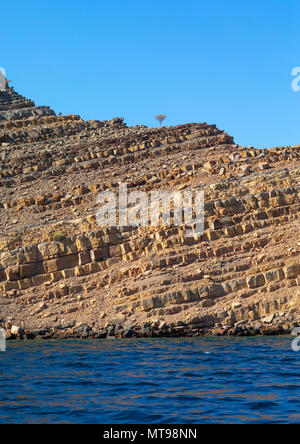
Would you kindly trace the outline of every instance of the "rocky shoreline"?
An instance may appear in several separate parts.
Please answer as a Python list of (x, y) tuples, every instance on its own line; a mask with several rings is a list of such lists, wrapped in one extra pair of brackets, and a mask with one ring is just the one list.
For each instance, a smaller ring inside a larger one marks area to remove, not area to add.
[(133, 325), (128, 322), (122, 325), (116, 323), (112, 323), (100, 330), (86, 324), (76, 325), (75, 322), (55, 327), (33, 330), (29, 330), (6, 323), (3, 327), (6, 332), (6, 340), (39, 340), (62, 339), (112, 339), (135, 338), (163, 338), (196, 337), (222, 337), (270, 336), (281, 335), (290, 335), (293, 329), (300, 326), (300, 321), (285, 322), (275, 321), (269, 316), (265, 322), (260, 322), (248, 323), (244, 321), (238, 322), (232, 326), (221, 326), (217, 325), (211, 328), (202, 328), (196, 325), (187, 325), (180, 321), (175, 324), (168, 325), (165, 321), (146, 322), (139, 325)]

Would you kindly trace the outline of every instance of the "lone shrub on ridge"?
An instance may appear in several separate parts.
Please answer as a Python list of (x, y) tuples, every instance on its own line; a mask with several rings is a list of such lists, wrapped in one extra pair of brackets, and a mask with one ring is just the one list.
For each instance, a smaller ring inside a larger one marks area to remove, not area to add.
[(160, 125), (160, 128), (164, 119), (165, 120), (167, 116), (163, 114), (158, 114), (160, 115), (155, 116), (155, 119), (159, 121)]

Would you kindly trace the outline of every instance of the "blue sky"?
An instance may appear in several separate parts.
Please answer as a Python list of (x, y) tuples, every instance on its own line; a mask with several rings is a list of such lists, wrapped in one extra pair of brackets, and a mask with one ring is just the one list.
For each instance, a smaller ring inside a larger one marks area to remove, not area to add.
[(50, 105), (56, 112), (80, 114), (83, 118), (104, 120), (121, 115), (129, 125), (141, 124), (156, 126), (154, 116), (159, 113), (167, 114), (166, 124), (173, 125), (189, 122), (203, 122), (214, 123), (235, 137), (237, 143), (248, 146), (265, 147), (300, 144), (300, 94), (291, 90), (292, 69), (300, 65), (299, 23), (300, 19), (300, 0), (217, 0), (213, 1), (191, 0), (147, 0), (96, 0), (16, 0), (1, 3), (0, 52), (0, 67), (4, 67), (16, 90), (42, 105)]

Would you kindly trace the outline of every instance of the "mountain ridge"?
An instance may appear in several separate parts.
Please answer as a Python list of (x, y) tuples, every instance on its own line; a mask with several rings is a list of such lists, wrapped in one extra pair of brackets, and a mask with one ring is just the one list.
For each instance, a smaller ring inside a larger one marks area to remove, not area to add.
[[(0, 320), (9, 338), (70, 337), (123, 337), (274, 334), (287, 333), (295, 326), (300, 325), (300, 265), (299, 204), (300, 146), (260, 149), (236, 145), (232, 137), (214, 125), (195, 123), (172, 127), (148, 128), (142, 125), (128, 128), (121, 117), (106, 121), (85, 121), (78, 116), (57, 116), (48, 107), (36, 108), (32, 101), (11, 102), (9, 110), (0, 109), (0, 160), (1, 164), (0, 179)], [(127, 184), (129, 190), (150, 192), (156, 190), (179, 191), (190, 190), (204, 192), (204, 233), (187, 239), (184, 225), (167, 227), (98, 227), (96, 217), (98, 192), (110, 190), (116, 192), (120, 182)]]

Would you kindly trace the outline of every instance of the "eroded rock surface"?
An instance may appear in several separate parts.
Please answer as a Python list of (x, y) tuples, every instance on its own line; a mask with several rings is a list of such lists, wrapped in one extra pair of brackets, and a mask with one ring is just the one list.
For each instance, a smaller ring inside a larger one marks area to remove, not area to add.
[[(289, 332), (300, 323), (300, 260), (299, 210), (300, 146), (268, 149), (256, 149), (236, 145), (232, 137), (208, 123), (187, 124), (174, 127), (148, 128), (144, 126), (128, 127), (118, 118), (108, 121), (84, 121), (78, 116), (56, 116), (47, 108), (40, 113), (33, 104), (13, 95), (5, 102), (1, 94), (0, 105), (0, 145), (0, 320), (9, 337), (96, 337), (171, 336), (209, 334), (270, 334)], [(119, 182), (126, 182), (129, 190), (203, 190), (205, 197), (205, 232), (199, 237), (187, 238), (185, 227), (101, 228), (96, 223), (97, 193), (102, 190), (117, 191)], [(53, 240), (58, 232), (63, 235), (59, 243)]]
[(2, 120), (14, 118), (14, 119), (35, 116), (40, 116), (55, 115), (54, 111), (47, 106), (43, 106), (37, 107), (34, 102), (26, 98), (15, 92), (13, 88), (9, 88), (5, 91), (0, 91), (0, 121)]

